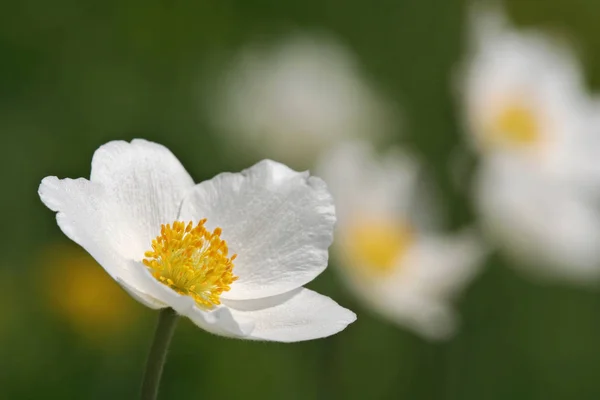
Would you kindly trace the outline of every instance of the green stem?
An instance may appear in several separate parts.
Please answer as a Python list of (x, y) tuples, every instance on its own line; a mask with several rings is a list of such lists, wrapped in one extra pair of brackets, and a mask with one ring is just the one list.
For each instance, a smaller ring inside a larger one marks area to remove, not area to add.
[(162, 373), (166, 358), (168, 348), (174, 333), (178, 319), (178, 316), (174, 310), (170, 308), (166, 308), (160, 311), (159, 317), (152, 345), (148, 357), (143, 381), (141, 391), (141, 400), (156, 400)]

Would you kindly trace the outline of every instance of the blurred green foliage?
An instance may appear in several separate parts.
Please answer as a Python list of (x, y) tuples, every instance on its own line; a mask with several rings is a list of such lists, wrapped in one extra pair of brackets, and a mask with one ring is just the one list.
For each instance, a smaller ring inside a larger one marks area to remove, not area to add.
[[(60, 316), (44, 294), (44, 248), (68, 242), (35, 192), (40, 181), (45, 175), (88, 176), (92, 151), (109, 140), (142, 137), (168, 145), (198, 182), (224, 170), (244, 168), (238, 156), (218, 146), (201, 112), (199, 102), (202, 74), (224, 52), (232, 51), (251, 40), (308, 29), (330, 31), (357, 53), (368, 75), (404, 107), (407, 125), (399, 139), (422, 155), (441, 190), (453, 228), (471, 221), (468, 199), (452, 187), (447, 166), (451, 151), (461, 139), (449, 80), (464, 49), (467, 2), (459, 0), (381, 0), (374, 2), (326, 0), (287, 2), (270, 0), (210, 1), (175, 0), (39, 1), (4, 2), (0, 14), (0, 168), (2, 175), (0, 257), (0, 399), (135, 399), (156, 314), (129, 299), (141, 316), (132, 331), (91, 344)], [(431, 344), (372, 315), (350, 299), (330, 270), (311, 285), (358, 312), (359, 320), (339, 335), (323, 340), (290, 345), (229, 340), (208, 335), (187, 321), (180, 322), (164, 377), (161, 398), (360, 399), (600, 399), (600, 297), (597, 292), (559, 286), (536, 286), (515, 275), (500, 256), (493, 256), (483, 274), (459, 302), (464, 327), (449, 343)], [(565, 33), (580, 51), (591, 86), (600, 87), (600, 3), (595, 0), (512, 0), (507, 4), (511, 15), (520, 25), (539, 25)]]

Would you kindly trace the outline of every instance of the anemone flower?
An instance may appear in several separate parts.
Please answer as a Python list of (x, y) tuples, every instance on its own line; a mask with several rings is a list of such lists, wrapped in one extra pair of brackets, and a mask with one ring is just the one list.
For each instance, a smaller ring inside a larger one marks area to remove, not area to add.
[(349, 142), (337, 147), (323, 157), (318, 170), (332, 190), (338, 212), (337, 239), (332, 251), (338, 262), (339, 272), (361, 303), (376, 313), (431, 340), (448, 339), (457, 329), (458, 317), (453, 307), (453, 301), (477, 273), (484, 253), (484, 247), (470, 229), (454, 234), (444, 233), (437, 228), (433, 202), (418, 186), (419, 165), (413, 157), (391, 148), (386, 155), (378, 155), (368, 142)]
[(391, 103), (366, 79), (353, 52), (333, 37), (322, 34), (296, 34), (274, 43), (253, 43), (242, 49), (213, 81), (217, 82), (207, 101), (209, 118), (229, 146), (240, 146), (242, 152), (249, 152), (262, 156), (267, 155), (302, 167), (311, 166), (318, 155), (331, 145), (347, 138), (384, 136), (396, 125)]
[(130, 143), (120, 141), (110, 142), (100, 147), (93, 156), (90, 179), (72, 179), (44, 178), (39, 189), (41, 200), (56, 213), (58, 225), (67, 236), (88, 251), (113, 279), (138, 301), (152, 309), (162, 309), (153, 347), (150, 353), (142, 398), (155, 398), (167, 346), (173, 333), (177, 314), (187, 317), (204, 330), (222, 336), (255, 340), (293, 342), (325, 337), (341, 331), (356, 318), (354, 314), (327, 297), (302, 287), (326, 269), (335, 219), (335, 207), (326, 186), (321, 179), (291, 170), (283, 164), (265, 160), (240, 173), (224, 173), (197, 185), (172, 153), (161, 145), (143, 140), (134, 140)]
[(600, 171), (597, 160), (600, 149), (597, 132), (598, 107), (586, 91), (580, 65), (568, 47), (539, 31), (513, 29), (499, 9), (476, 8), (472, 16), (472, 47), (461, 74), (461, 91), (467, 137), (481, 158), (480, 166), (477, 171), (473, 194), (482, 225), (490, 240), (506, 252), (515, 261), (514, 265), (534, 277), (588, 283), (600, 277), (600, 211), (597, 206)]

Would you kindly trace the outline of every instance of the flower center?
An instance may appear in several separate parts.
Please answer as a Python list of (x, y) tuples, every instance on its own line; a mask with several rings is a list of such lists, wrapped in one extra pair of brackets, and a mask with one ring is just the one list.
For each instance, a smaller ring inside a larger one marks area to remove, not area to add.
[(346, 252), (350, 259), (351, 263), (365, 273), (376, 276), (386, 275), (392, 272), (398, 265), (399, 260), (407, 251), (414, 241), (414, 236), (412, 231), (409, 226), (398, 223), (394, 223), (386, 221), (372, 221), (355, 224), (350, 227), (346, 234)]
[(220, 296), (222, 292), (230, 290), (230, 285), (239, 278), (233, 274), (235, 254), (229, 257), (227, 244), (220, 236), (222, 231), (217, 226), (211, 234), (205, 227), (206, 219), (202, 219), (194, 228), (192, 221), (187, 224), (176, 220), (173, 224), (161, 225), (161, 233), (152, 242), (152, 250), (146, 252), (143, 262), (150, 270), (153, 276), (162, 283), (181, 294), (191, 296), (201, 308), (210, 308), (220, 304)]
[(518, 102), (514, 102), (504, 106), (491, 122), (489, 130), (490, 134), (490, 139), (493, 143), (507, 146), (520, 148), (532, 146), (540, 141), (540, 131), (539, 122), (535, 113), (530, 107)]

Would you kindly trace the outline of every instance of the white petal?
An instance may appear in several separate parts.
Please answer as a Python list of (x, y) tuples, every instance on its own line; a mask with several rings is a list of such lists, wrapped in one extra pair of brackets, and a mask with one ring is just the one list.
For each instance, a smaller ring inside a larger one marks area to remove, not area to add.
[(459, 233), (442, 235), (438, 234), (423, 234), (401, 261), (399, 278), (407, 283), (413, 282), (415, 287), (426, 295), (443, 300), (449, 300), (456, 295), (480, 272), (483, 260), (488, 251), (487, 247), (479, 237), (479, 233), (473, 230), (468, 229)]
[(476, 198), (478, 209), (487, 233), (511, 254), (535, 269), (529, 271), (540, 277), (566, 279), (581, 283), (589, 283), (600, 276), (600, 215), (591, 198), (587, 196), (585, 191), (566, 182), (554, 179), (511, 163), (499, 163), (497, 158), (486, 162), (479, 173), (476, 188)]
[(146, 306), (152, 309), (160, 309), (165, 308), (170, 306), (153, 297), (145, 293), (141, 292), (137, 289), (131, 286), (124, 281), (118, 278), (118, 282), (126, 292), (136, 300)]
[(181, 220), (208, 218), (206, 226), (210, 228), (222, 227), (222, 235), (232, 252), (238, 254), (233, 273), (240, 277), (222, 297), (229, 299), (251, 299), (277, 295), (297, 288), (312, 280), (326, 268), (328, 257), (328, 250), (333, 238), (333, 226), (335, 222), (335, 211), (332, 199), (323, 181), (304, 173), (298, 173), (281, 164), (266, 160), (238, 174), (226, 173), (196, 186), (191, 195), (184, 200), (181, 213)]
[(356, 320), (356, 314), (340, 306), (330, 298), (304, 288), (298, 288), (290, 292), (267, 298), (252, 300), (223, 300), (223, 304), (230, 308), (231, 313), (236, 320), (243, 319), (253, 320), (255, 324), (254, 328), (246, 338), (248, 339), (287, 342), (294, 342), (308, 340), (330, 336), (341, 331), (348, 325)]
[(180, 294), (160, 282), (154, 278), (143, 264), (138, 262), (131, 262), (134, 277), (139, 289), (134, 289), (130, 287), (124, 282), (120, 282), (133, 297), (152, 308), (162, 308), (167, 306), (173, 308), (178, 314), (189, 318), (199, 327), (209, 332), (223, 336), (232, 337), (244, 337), (253, 329), (254, 325), (253, 321), (242, 317), (234, 319), (229, 310), (222, 305), (210, 310), (203, 310), (197, 307), (192, 297)]
[(186, 315), (194, 324), (208, 332), (221, 336), (246, 339), (255, 327), (255, 322), (251, 319), (241, 315), (234, 317), (230, 309), (224, 306), (219, 306), (214, 309), (206, 311), (194, 306)]
[[(122, 283), (128, 292), (144, 291), (137, 279), (137, 272), (129, 261), (142, 259), (144, 251), (150, 248), (151, 239), (160, 232), (160, 223), (177, 220), (178, 209), (185, 191), (193, 187), (193, 182), (176, 158), (163, 146), (140, 140), (134, 140), (131, 144), (124, 142), (111, 142), (99, 148), (93, 157), (91, 181), (81, 178), (76, 180), (47, 177), (40, 183), (39, 192), (41, 200), (51, 209), (57, 212), (57, 223), (67, 236), (87, 250), (112, 277)], [(133, 295), (143, 303), (152, 308), (153, 300)]]
[(409, 154), (404, 154), (398, 149), (392, 149), (384, 155), (378, 155), (370, 142), (356, 140), (343, 143), (335, 147), (321, 158), (316, 170), (327, 183), (334, 197), (340, 225), (346, 223), (358, 215), (362, 217), (382, 217), (386, 219), (400, 216), (404, 217), (410, 210), (414, 199), (412, 195), (416, 189), (419, 167), (415, 160)]
[(391, 299), (387, 301), (381, 298), (371, 299), (373, 307), (375, 312), (392, 321), (402, 327), (405, 327), (431, 341), (441, 341), (450, 339), (456, 333), (459, 323), (459, 318), (449, 303), (415, 293), (405, 292), (396, 296), (393, 301)]
[(103, 187), (81, 178), (76, 180), (68, 179), (59, 180), (55, 177), (45, 177), (39, 187), (39, 195), (44, 204), (57, 213), (57, 222), (62, 231), (72, 240), (80, 245), (93, 256), (100, 265), (115, 279), (119, 278), (127, 282), (131, 282), (130, 267), (122, 254), (126, 252), (127, 239), (131, 234), (118, 207), (106, 193)]
[(136, 138), (130, 143), (122, 141), (113, 141), (102, 146), (95, 152), (92, 163), (91, 181), (102, 185), (107, 195), (114, 199), (121, 211), (126, 216), (139, 244), (129, 258), (140, 259), (144, 251), (148, 250), (151, 242), (159, 233), (161, 224), (171, 223), (177, 219), (181, 202), (187, 191), (193, 187), (194, 182), (177, 158), (164, 146)]
[[(389, 274), (378, 275), (365, 273), (362, 269), (350, 264), (352, 260), (347, 260), (339, 266), (344, 279), (348, 285), (363, 302), (376, 313), (431, 340), (444, 340), (452, 336), (458, 325), (458, 318), (453, 308), (452, 301), (476, 275), (480, 270), (482, 258), (487, 254), (487, 249), (478, 238), (475, 231), (468, 229), (456, 234), (420, 234), (415, 241), (399, 259), (396, 268)], [(343, 252), (339, 245), (336, 249)]]
[(453, 335), (457, 327), (457, 316), (453, 309), (449, 298), (427, 282), (419, 279), (417, 269), (420, 265), (405, 265), (412, 270), (410, 274), (404, 274), (399, 270), (397, 274), (379, 279), (370, 279), (362, 275), (353, 273), (348, 267), (344, 268), (342, 276), (348, 286), (362, 302), (361, 304), (375, 313), (430, 340), (444, 340)]
[[(135, 274), (135, 279), (143, 291), (132, 291), (135, 298), (154, 302), (148, 306), (161, 309), (165, 304), (174, 309), (178, 314), (189, 318), (199, 327), (211, 333), (227, 337), (258, 340), (267, 340), (291, 342), (329, 336), (340, 331), (357, 318), (352, 312), (341, 307), (327, 297), (303, 288), (299, 288), (284, 294), (256, 300), (223, 300), (223, 305), (207, 310), (199, 309), (190, 296), (180, 295), (165, 285), (157, 281), (141, 263), (134, 263), (140, 268), (132, 268)], [(127, 290), (132, 290), (124, 285)]]

